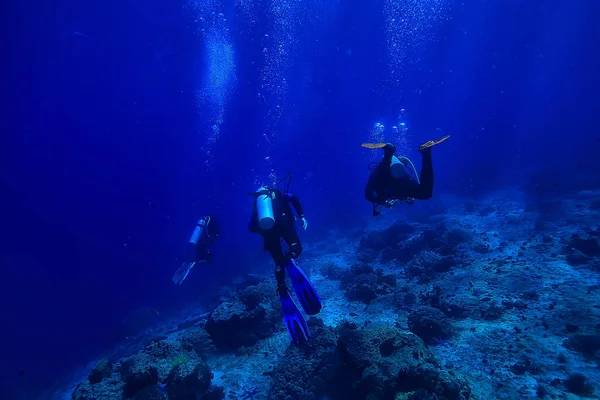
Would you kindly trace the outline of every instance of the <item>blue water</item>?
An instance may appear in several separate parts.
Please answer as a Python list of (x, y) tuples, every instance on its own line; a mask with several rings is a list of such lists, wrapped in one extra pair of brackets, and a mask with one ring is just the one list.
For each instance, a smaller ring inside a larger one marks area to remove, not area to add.
[[(0, 246), (2, 325), (0, 332), (0, 371), (3, 399), (30, 399), (59, 384), (133, 335), (184, 310), (190, 304), (203, 304), (241, 275), (271, 272), (272, 266), (259, 238), (246, 230), (252, 199), (247, 193), (292, 173), (291, 190), (300, 196), (310, 224), (303, 241), (326, 241), (329, 230), (351, 230), (371, 219), (371, 205), (363, 199), (373, 153), (360, 147), (365, 141), (391, 141), (420, 168), (417, 145), (450, 134), (450, 140), (434, 150), (435, 183), (433, 205), (445, 194), (475, 202), (497, 191), (527, 186), (534, 177), (543, 177), (535, 187), (540, 197), (581, 189), (596, 189), (600, 184), (600, 90), (598, 50), (600, 3), (593, 1), (465, 1), (441, 0), (402, 1), (244, 0), (59, 2), (11, 2), (4, 6), (0, 171), (1, 237)], [(208, 212), (220, 216), (223, 234), (214, 249), (215, 264), (193, 274), (179, 288), (171, 283), (196, 220)]]

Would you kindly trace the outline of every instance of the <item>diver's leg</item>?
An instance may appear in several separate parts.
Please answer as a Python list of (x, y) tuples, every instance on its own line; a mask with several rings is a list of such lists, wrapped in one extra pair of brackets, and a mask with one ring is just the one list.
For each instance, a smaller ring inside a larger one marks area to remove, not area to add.
[(212, 253), (208, 247), (198, 245), (196, 249), (196, 261), (201, 262), (208, 262), (208, 263), (212, 262)]
[(279, 235), (273, 235), (265, 238), (265, 247), (269, 252), (275, 264), (275, 271), (274, 271), (277, 284), (277, 290), (279, 294), (280, 288), (285, 288), (285, 279), (286, 277), (284, 265), (285, 261), (285, 256), (281, 244)]
[(283, 228), (282, 236), (286, 243), (290, 247), (286, 255), (286, 259), (297, 259), (301, 253), (303, 249), (297, 231), (295, 227), (294, 222), (291, 222)]
[(420, 196), (416, 197), (422, 199), (427, 199), (431, 198), (433, 192), (434, 180), (434, 175), (433, 171), (431, 151), (431, 147), (427, 148), (420, 150), (422, 156), (422, 166), (420, 174), (420, 180), (419, 191)]

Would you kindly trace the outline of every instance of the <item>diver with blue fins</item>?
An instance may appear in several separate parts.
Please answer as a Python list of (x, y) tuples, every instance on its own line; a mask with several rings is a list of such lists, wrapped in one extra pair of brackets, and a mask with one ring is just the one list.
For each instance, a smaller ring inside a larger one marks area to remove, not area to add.
[(204, 263), (212, 263), (212, 257), (211, 248), (220, 236), (220, 225), (214, 216), (209, 215), (202, 218), (198, 221), (188, 242), (187, 255), (186, 260), (176, 272), (172, 279), (175, 284), (180, 285), (187, 277), (192, 268), (197, 264)]
[[(377, 216), (381, 212), (376, 208), (381, 205), (391, 208), (398, 201), (413, 204), (415, 199), (424, 200), (431, 198), (433, 192), (434, 178), (431, 151), (432, 147), (447, 140), (451, 136), (446, 136), (436, 141), (431, 140), (419, 146), (418, 150), (422, 156), (422, 165), (419, 177), (413, 163), (405, 156), (395, 156), (396, 146), (390, 143), (363, 143), (362, 147), (370, 149), (383, 149), (384, 153), (382, 160), (373, 167), (369, 166), (372, 171), (365, 189), (365, 199), (373, 204), (373, 216)], [(414, 177), (408, 171), (408, 165), (412, 166)]]
[[(269, 252), (275, 264), (275, 275), (277, 283), (277, 293), (281, 304), (286, 326), (293, 342), (299, 344), (308, 341), (310, 332), (305, 320), (292, 298), (286, 285), (286, 270), (289, 275), (297, 298), (307, 315), (316, 315), (321, 311), (322, 304), (316, 291), (309, 279), (296, 261), (302, 251), (302, 246), (295, 225), (295, 218), (292, 212), (292, 205), (301, 221), (303, 229), (306, 230), (307, 224), (301, 204), (297, 196), (289, 192), (289, 180), (286, 192), (277, 188), (279, 184), (290, 177), (289, 174), (272, 188), (263, 186), (256, 192), (248, 193), (254, 197), (251, 216), (248, 227), (250, 232), (258, 233), (264, 238), (264, 250)], [(284, 254), (281, 243), (282, 238), (288, 246), (288, 250)]]

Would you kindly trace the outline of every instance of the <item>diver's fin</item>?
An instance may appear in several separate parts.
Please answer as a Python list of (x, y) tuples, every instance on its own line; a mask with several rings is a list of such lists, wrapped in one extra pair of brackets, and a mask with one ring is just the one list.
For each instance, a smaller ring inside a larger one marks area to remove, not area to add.
[(286, 263), (286, 269), (291, 279), (297, 297), (304, 311), (309, 315), (316, 315), (321, 311), (322, 307), (321, 301), (314, 287), (302, 269), (297, 264), (292, 258), (290, 261)]
[(436, 141), (431, 140), (419, 146), (419, 150), (423, 150), (429, 148), (430, 148), (445, 141), (450, 138), (450, 135), (446, 135), (448, 136), (445, 136)]
[(194, 262), (184, 262), (182, 266), (177, 270), (172, 279), (175, 284), (180, 285), (185, 280), (189, 273), (196, 263)]
[(380, 149), (386, 146), (386, 143), (362, 143), (361, 146), (368, 149)]
[(292, 340), (296, 344), (307, 342), (311, 334), (303, 316), (290, 296), (288, 289), (282, 289), (279, 294), (285, 324)]

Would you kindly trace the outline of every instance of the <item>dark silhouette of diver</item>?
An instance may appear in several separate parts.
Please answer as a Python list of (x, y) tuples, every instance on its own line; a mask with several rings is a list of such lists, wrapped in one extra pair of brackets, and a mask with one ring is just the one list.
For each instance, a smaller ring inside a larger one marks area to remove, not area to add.
[(187, 246), (186, 255), (186, 261), (183, 262), (182, 267), (177, 270), (173, 278), (173, 282), (180, 285), (186, 278), (191, 270), (196, 264), (205, 263), (211, 263), (213, 259), (211, 248), (220, 236), (220, 225), (214, 216), (205, 216), (198, 221)]
[[(277, 284), (277, 291), (281, 304), (286, 326), (293, 342), (300, 343), (307, 341), (310, 336), (310, 332), (303, 316), (290, 296), (286, 283), (286, 271), (291, 279), (296, 295), (307, 315), (315, 315), (320, 312), (322, 305), (319, 297), (311, 282), (296, 262), (302, 251), (302, 245), (295, 227), (295, 218), (292, 211), (293, 207), (302, 223), (303, 229), (306, 230), (307, 224), (299, 198), (287, 190), (282, 192), (276, 185), (272, 188), (262, 187), (255, 193), (249, 193), (255, 197), (252, 207), (252, 214), (248, 226), (249, 231), (260, 234), (264, 240), (263, 249), (269, 252), (275, 264), (275, 276)], [(289, 246), (285, 254), (282, 247), (281, 238)]]
[(219, 237), (220, 235), (220, 225), (215, 216), (206, 216), (199, 221), (195, 229), (203, 228), (194, 246), (193, 238), (190, 240), (189, 261), (193, 261), (197, 263), (211, 263), (213, 259), (211, 248)]
[[(424, 200), (431, 198), (433, 191), (434, 177), (431, 153), (431, 148), (449, 138), (447, 136), (437, 141), (429, 141), (418, 147), (422, 157), (422, 164), (420, 176), (416, 177), (416, 171), (410, 160), (402, 156), (395, 156), (396, 146), (390, 143), (366, 144), (362, 146), (371, 149), (383, 148), (384, 154), (382, 160), (375, 164), (365, 188), (365, 199), (374, 204), (373, 215), (377, 216), (380, 212), (376, 209), (380, 204), (390, 208), (398, 201), (405, 202), (412, 204), (415, 199)], [(414, 177), (407, 172), (408, 163), (413, 167)]]
[[(303, 224), (303, 229), (307, 229), (307, 224), (300, 201), (294, 194), (276, 189), (272, 189), (270, 192), (274, 217), (274, 225), (269, 229), (261, 229), (259, 225), (256, 202), (253, 205), (253, 209), (248, 228), (250, 232), (258, 233), (264, 238), (264, 250), (269, 252), (275, 264), (275, 275), (278, 286), (278, 290), (285, 286), (285, 273), (284, 264), (291, 259), (297, 259), (300, 255), (303, 249), (295, 225), (295, 218), (292, 212), (292, 205)], [(288, 246), (288, 250), (284, 254), (281, 242), (282, 238)]]

